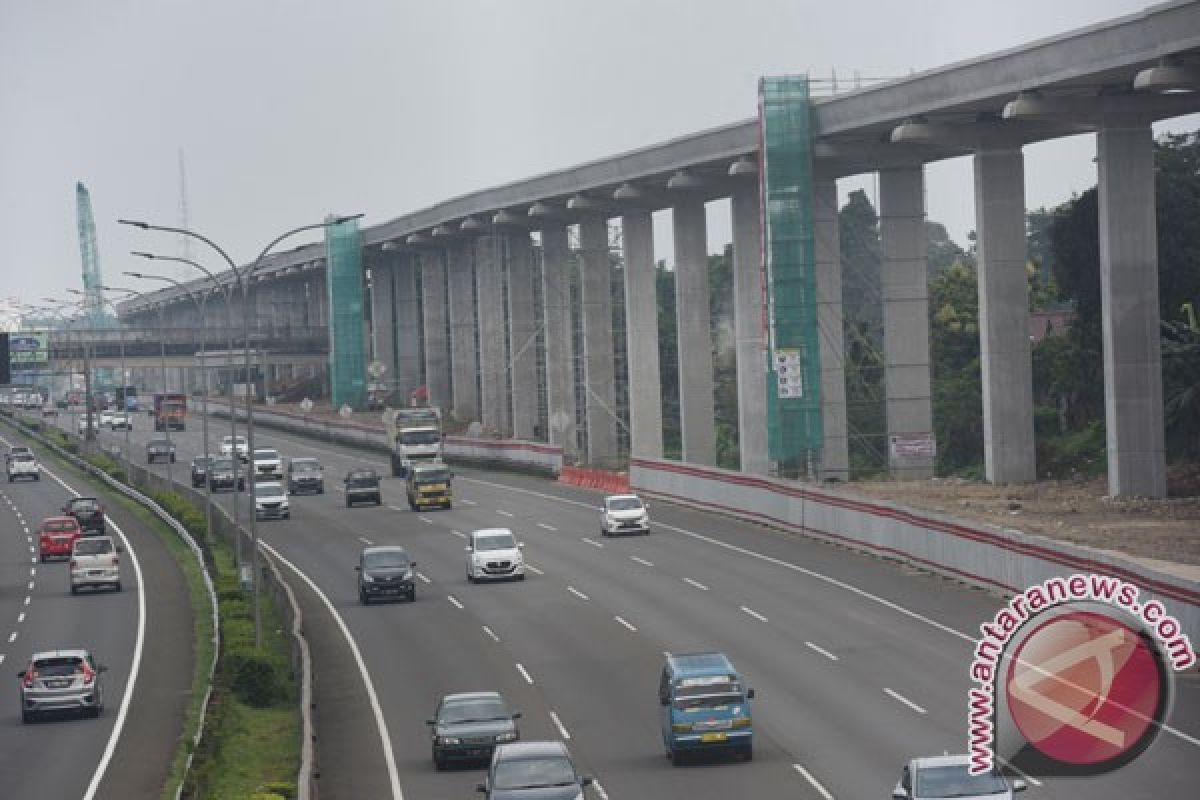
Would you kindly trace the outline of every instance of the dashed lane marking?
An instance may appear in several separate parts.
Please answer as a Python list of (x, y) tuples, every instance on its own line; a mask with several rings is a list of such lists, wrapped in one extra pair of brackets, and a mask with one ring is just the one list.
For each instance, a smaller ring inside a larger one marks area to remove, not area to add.
[(598, 542), (590, 538), (585, 537), (581, 540), (588, 544), (598, 548), (602, 548), (604, 547), (603, 543)]
[(630, 560), (648, 567), (654, 567), (653, 563), (643, 558), (636, 556), (630, 556)]
[(518, 671), (529, 685), (533, 685), (534, 681), (532, 677), (523, 665), (517, 662), (516, 667)]
[(920, 714), (925, 714), (928, 712), (925, 709), (890, 688), (884, 688), (882, 691), (894, 699)]
[(555, 526), (540, 522), (536, 524), (537, 526), (549, 531), (557, 531), (557, 528)]
[(449, 602), (457, 608), (461, 610), (464, 608), (463, 604), (455, 597), (452, 595), (448, 595), (447, 598)]
[(488, 625), (483, 625), (482, 628), (486, 635), (487, 635), (496, 642), (501, 642), (499, 637)]
[(571, 735), (563, 724), (555, 711), (549, 711), (549, 715), (555, 726), (559, 732), (561, 737), (564, 741), (571, 739)]
[(811, 642), (807, 641), (804, 644), (809, 648), (832, 661), (839, 661), (838, 656), (827, 650)]
[(741, 606), (740, 609), (748, 615), (765, 623), (769, 620), (765, 616), (756, 611), (745, 606)]
[(587, 602), (589, 599), (588, 595), (578, 590), (572, 586), (568, 586), (567, 590), (579, 598)]
[(682, 580), (692, 586), (700, 590), (705, 591), (709, 591), (709, 587), (688, 577), (684, 577)]
[(525, 568), (531, 572), (535, 574), (540, 576), (545, 574), (544, 571), (530, 564), (526, 563)]
[(637, 632), (638, 629), (636, 627), (620, 616), (614, 616), (614, 620), (630, 631), (633, 632)]
[(806, 779), (815, 790), (821, 795), (824, 800), (833, 800), (833, 795), (807, 770), (801, 764), (793, 764), (793, 768)]

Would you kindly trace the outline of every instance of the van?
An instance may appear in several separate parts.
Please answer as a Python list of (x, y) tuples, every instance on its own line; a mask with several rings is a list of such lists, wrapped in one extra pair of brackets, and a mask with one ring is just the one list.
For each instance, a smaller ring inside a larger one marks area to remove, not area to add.
[(677, 767), (688, 757), (710, 752), (730, 752), (741, 756), (748, 761), (753, 758), (753, 733), (751, 700), (755, 695), (754, 689), (746, 687), (743, 679), (728, 657), (721, 653), (670, 654), (666, 657), (660, 678), (659, 695), (663, 743), (668, 757)]

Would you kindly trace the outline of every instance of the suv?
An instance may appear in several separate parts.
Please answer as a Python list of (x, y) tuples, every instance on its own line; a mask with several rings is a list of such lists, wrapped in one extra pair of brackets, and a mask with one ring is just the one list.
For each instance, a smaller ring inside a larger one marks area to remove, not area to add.
[(192, 488), (199, 488), (204, 486), (208, 478), (210, 466), (215, 459), (201, 456), (193, 459), (190, 466), (190, 480)]
[(272, 481), (282, 481), (283, 477), (282, 461), (277, 451), (269, 448), (255, 448), (253, 455), (253, 467), (255, 471), (255, 480)]
[(404, 598), (411, 602), (415, 600), (414, 570), (417, 564), (411, 561), (406, 551), (401, 546), (376, 546), (363, 549), (360, 554), (359, 563), (355, 568), (358, 573), (358, 590), (361, 603), (366, 606), (376, 597), (385, 597), (392, 596)]
[(324, 494), (323, 468), (316, 458), (294, 458), (289, 461), (287, 473), (287, 487), (290, 494), (297, 494), (302, 491), (313, 491), (318, 494)]
[(33, 454), (22, 453), (13, 456), (7, 461), (6, 468), (8, 482), (12, 483), (19, 478), (31, 479), (36, 481), (40, 480), (40, 467)]
[(602, 509), (601, 534), (607, 536), (630, 533), (650, 534), (648, 509), (636, 494), (623, 494), (605, 497)]
[(153, 439), (147, 442), (146, 447), (146, 457), (148, 465), (159, 459), (164, 459), (169, 461), (169, 463), (175, 463), (176, 459), (176, 448), (174, 443), (168, 439)]
[(479, 529), (470, 533), (465, 549), (466, 553), (466, 574), (469, 582), (490, 579), (509, 579), (524, 580), (525, 574), (523, 556), (520, 550), (524, 545), (516, 541), (512, 531), (506, 528)]
[(351, 469), (344, 478), (345, 492), (345, 502), (347, 507), (351, 507), (355, 502), (372, 502), (376, 505), (381, 505), (382, 500), (379, 474), (373, 469), (367, 468)]
[(60, 516), (44, 519), (39, 528), (38, 537), (39, 559), (43, 563), (52, 558), (69, 559), (72, 552), (74, 542), (81, 536), (82, 532), (77, 520), (70, 516)]
[(119, 592), (121, 587), (118, 553), (120, 549), (110, 536), (78, 538), (73, 546), (70, 562), (70, 589), (72, 594), (76, 594), (81, 588), (108, 586)]
[(88, 716), (98, 717), (103, 707), (103, 692), (100, 675), (108, 668), (97, 664), (94, 658), (86, 649), (63, 649), (32, 654), (27, 668), (18, 673), (22, 722), (29, 723), (42, 713), (57, 711), (78, 711)]
[[(235, 490), (234, 474), (234, 460), (229, 457), (213, 458), (207, 470), (207, 478), (213, 492), (223, 489)], [(241, 492), (245, 487), (245, 479), (244, 470), (240, 470), (237, 477), (236, 490)]]
[(583, 788), (592, 784), (592, 778), (579, 774), (564, 743), (557, 741), (536, 741), (503, 744), (496, 747), (485, 781), (476, 788), (490, 800), (575, 800), (583, 796)]
[(104, 534), (105, 530), (105, 509), (98, 499), (91, 497), (73, 497), (62, 508), (62, 514), (72, 516), (77, 520), (84, 536), (89, 535), (89, 531)]

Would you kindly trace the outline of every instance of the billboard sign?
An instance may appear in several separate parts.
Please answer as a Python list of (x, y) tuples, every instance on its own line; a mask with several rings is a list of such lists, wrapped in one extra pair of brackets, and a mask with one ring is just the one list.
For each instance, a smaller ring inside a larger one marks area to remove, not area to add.
[(36, 365), (45, 365), (48, 361), (48, 333), (34, 333), (18, 332), (10, 334), (9, 343), (10, 362), (15, 369)]

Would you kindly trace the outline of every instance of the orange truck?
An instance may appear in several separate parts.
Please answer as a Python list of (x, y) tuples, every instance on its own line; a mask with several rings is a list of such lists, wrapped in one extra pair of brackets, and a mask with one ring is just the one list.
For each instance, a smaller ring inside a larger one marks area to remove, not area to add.
[(185, 423), (187, 399), (184, 393), (154, 393), (153, 398), (153, 406), (152, 410), (155, 431), (178, 430), (185, 430)]

